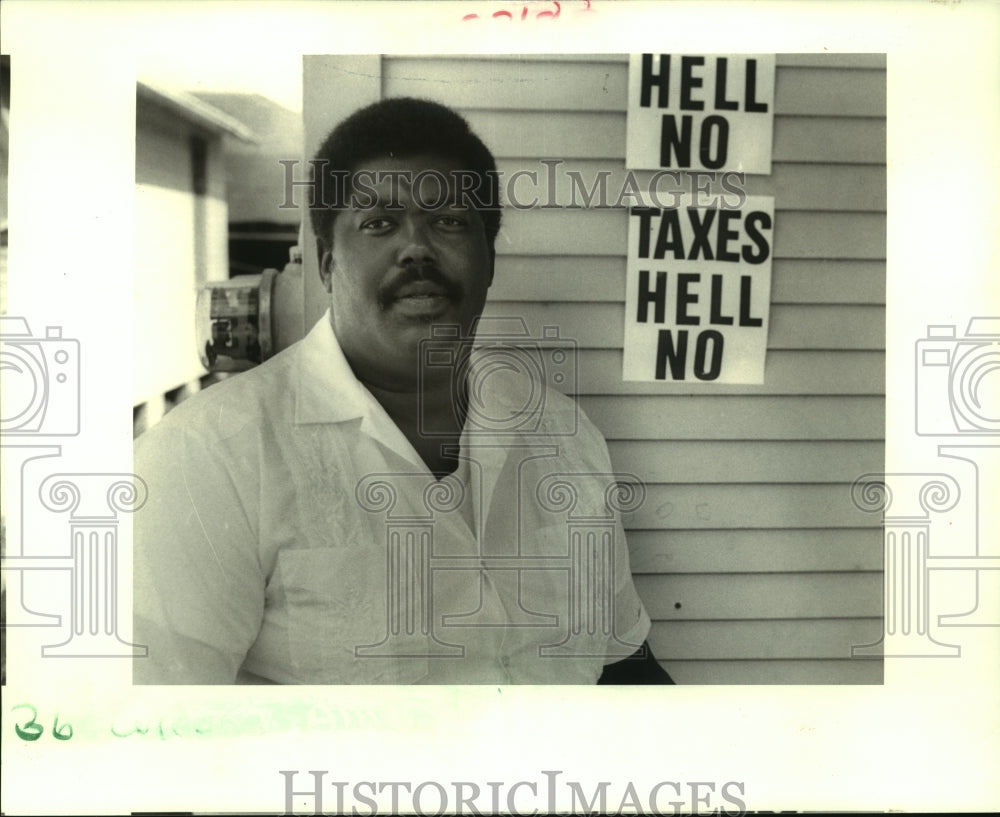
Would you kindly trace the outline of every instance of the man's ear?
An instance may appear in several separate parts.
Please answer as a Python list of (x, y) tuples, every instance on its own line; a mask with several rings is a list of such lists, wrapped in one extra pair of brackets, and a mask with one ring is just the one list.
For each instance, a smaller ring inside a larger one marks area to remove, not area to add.
[(319, 276), (327, 293), (331, 293), (332, 286), (333, 256), (332, 247), (327, 247), (323, 241), (317, 239), (317, 256), (319, 260)]

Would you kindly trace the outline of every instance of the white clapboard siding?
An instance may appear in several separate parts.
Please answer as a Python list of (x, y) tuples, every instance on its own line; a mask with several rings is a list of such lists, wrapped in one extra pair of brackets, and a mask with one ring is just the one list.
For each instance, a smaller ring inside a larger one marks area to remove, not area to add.
[[(802, 67), (858, 69), (886, 69), (886, 55), (879, 53), (858, 53), (786, 54), (776, 54), (776, 62), (779, 67)], [(529, 66), (533, 63), (557, 64), (567, 62), (580, 63), (624, 63), (627, 59), (626, 55), (611, 53), (585, 54), (581, 53), (549, 54), (526, 54), (502, 54), (490, 55), (489, 59), (496, 63), (515, 62)]]
[[(768, 331), (768, 349), (846, 349), (885, 350), (884, 307), (877, 305), (776, 304), (771, 307)], [(540, 337), (544, 326), (559, 326), (561, 337), (573, 340), (579, 347), (600, 349), (621, 348), (625, 319), (623, 303), (561, 303), (553, 301), (537, 303), (492, 301), (488, 305), (483, 315), (492, 319), (516, 317), (524, 321), (535, 337)]]
[[(461, 73), (457, 74), (449, 60), (397, 57), (385, 61), (382, 75), (384, 93), (388, 96), (418, 96), (469, 110), (478, 109), (534, 110), (547, 112), (588, 110), (625, 111), (627, 106), (628, 67), (626, 62), (606, 63), (595, 70), (594, 63), (564, 61), (549, 67), (536, 65), (529, 72), (523, 64), (493, 61), (488, 57), (464, 60)], [(881, 69), (843, 71), (837, 68), (818, 68), (798, 69), (790, 67), (776, 72), (775, 109), (785, 115), (823, 115), (831, 104), (844, 116), (884, 117), (886, 97), (885, 72)]]
[(864, 527), (879, 525), (880, 519), (857, 508), (851, 500), (850, 484), (760, 484), (735, 482), (730, 484), (688, 484), (680, 485), (646, 484), (644, 505), (622, 516), (627, 528), (655, 529), (755, 528), (759, 529)]
[[(323, 78), (346, 100), (406, 94), (438, 100), (459, 110), (493, 151), (505, 179), (522, 170), (539, 174), (502, 191), (507, 205), (497, 247), (496, 277), (485, 317), (520, 317), (534, 338), (551, 326), (575, 349), (575, 373), (557, 387), (573, 395), (607, 439), (614, 469), (643, 481), (645, 501), (624, 517), (636, 586), (653, 620), (649, 643), (678, 683), (692, 684), (787, 683), (882, 683), (882, 661), (851, 659), (851, 646), (877, 642), (882, 631), (881, 518), (854, 507), (851, 482), (883, 468), (885, 416), (886, 98), (884, 54), (777, 54), (772, 173), (745, 177), (745, 193), (775, 197), (775, 221), (765, 383), (757, 385), (635, 383), (621, 381), (628, 207), (636, 202), (615, 200), (628, 173), (625, 162), (628, 56), (596, 55), (365, 58), (314, 57), (305, 74), (315, 89)], [(602, 173), (611, 199), (572, 209), (574, 174), (590, 189)], [(323, 135), (307, 113), (307, 144), (316, 144)], [(535, 196), (558, 207), (517, 209)], [(635, 171), (640, 186), (653, 174)], [(657, 190), (677, 190), (668, 178)]]
[[(699, 381), (681, 384), (621, 380), (622, 349), (593, 349), (559, 345), (559, 349), (569, 351), (571, 363), (561, 368), (571, 373), (551, 387), (573, 396), (628, 395), (657, 395), (676, 393), (722, 396), (741, 395), (826, 395), (835, 396), (854, 395), (865, 396), (877, 393), (885, 379), (884, 353), (879, 351), (772, 349), (767, 353), (767, 368), (764, 384), (717, 384)], [(539, 347), (529, 342), (520, 346), (537, 359)]]
[(851, 646), (872, 643), (878, 640), (881, 622), (878, 615), (873, 617), (810, 619), (743, 620), (738, 622), (718, 620), (662, 622), (654, 623), (650, 636), (654, 653), (676, 655), (679, 660), (705, 659), (709, 660), (798, 659), (806, 658), (825, 659), (849, 658)]
[[(655, 189), (663, 206), (670, 206), (681, 192), (691, 192), (690, 180), (667, 175), (656, 175), (658, 171), (626, 169), (624, 160), (574, 159), (562, 161), (552, 158), (530, 169), (531, 175), (524, 175), (523, 160), (505, 158), (497, 162), (506, 203), (516, 206), (553, 205), (581, 209), (588, 206), (625, 207), (637, 203), (631, 198), (622, 194), (626, 180), (635, 179), (640, 190)], [(884, 166), (871, 164), (846, 167), (796, 162), (775, 164), (771, 175), (743, 174), (739, 181), (747, 195), (774, 196), (777, 210), (798, 210), (884, 212), (886, 204), (886, 172)], [(711, 179), (700, 179), (710, 192), (728, 193)], [(733, 194), (727, 193), (727, 200), (733, 200)]]
[(761, 547), (759, 534), (752, 530), (701, 529), (697, 530), (672, 529), (669, 537), (664, 537), (659, 529), (633, 529), (628, 533), (633, 574), (658, 573), (749, 573), (863, 571), (878, 571), (881, 567), (881, 531), (874, 527), (851, 529), (786, 529), (768, 531), (767, 547)]
[[(626, 259), (603, 256), (551, 256), (505, 255), (497, 259), (496, 274), (490, 293), (491, 300), (502, 302), (596, 301), (624, 302), (626, 279)], [(810, 259), (776, 259), (772, 265), (772, 304), (885, 304), (885, 286), (884, 263), (877, 261)]]
[(631, 468), (642, 473), (645, 482), (672, 484), (697, 483), (730, 483), (735, 471), (744, 482), (779, 483), (798, 481), (813, 483), (849, 483), (863, 474), (881, 470), (884, 458), (881, 441), (778, 441), (680, 440), (634, 441), (615, 440), (608, 444), (612, 463), (620, 472)]
[[(883, 352), (842, 350), (830, 351), (772, 349), (768, 351), (764, 384), (738, 385), (713, 385), (709, 383), (688, 384), (684, 388), (686, 393), (708, 395), (815, 395), (824, 394), (868, 396), (879, 393), (885, 380), (885, 357)], [(576, 385), (571, 393), (582, 395), (647, 395), (664, 394), (663, 384), (621, 380), (622, 350), (581, 349), (577, 352)]]
[(669, 394), (662, 396), (581, 396), (578, 401), (585, 412), (609, 440), (693, 439), (697, 440), (726, 439), (800, 440), (809, 439), (883, 439), (885, 403), (882, 396), (750, 396)]
[[(668, 664), (675, 683), (689, 685), (768, 685), (776, 683), (778, 677), (781, 683), (802, 685), (831, 683), (852, 684), (881, 684), (883, 680), (883, 666), (881, 660), (860, 660), (847, 658), (836, 660), (808, 659), (802, 660), (749, 660), (727, 661), (721, 660), (673, 661)], [(871, 631), (877, 632), (882, 620), (871, 620), (869, 624)], [(654, 643), (659, 644), (661, 654), (670, 647), (654, 639)]]
[[(623, 159), (626, 129), (625, 112), (567, 112), (558, 114), (562, 124), (558, 128), (552, 127), (552, 115), (542, 111), (491, 111), (461, 110), (473, 129), (490, 145), (498, 159), (531, 159), (557, 157), (564, 160), (593, 158), (618, 160)], [(832, 164), (885, 164), (886, 127), (884, 118), (816, 116), (811, 117), (783, 116), (776, 112), (772, 156), (773, 162), (798, 162)]]
[[(634, 576), (636, 587), (651, 617), (656, 621), (755, 620), (771, 620), (831, 619), (881, 616), (881, 572), (853, 572), (838, 573), (776, 573), (740, 574), (740, 582), (732, 582), (727, 574), (671, 574)], [(714, 657), (763, 657), (757, 645), (741, 645), (740, 649), (755, 651), (737, 656), (721, 655)], [(794, 645), (770, 644), (765, 655), (778, 657), (781, 650), (795, 649)], [(825, 650), (826, 646), (820, 641), (814, 649)], [(779, 657), (799, 657), (793, 653)], [(849, 647), (843, 654), (850, 655)]]
[[(617, 256), (627, 240), (628, 216), (624, 211), (606, 210), (511, 210), (504, 212), (504, 227), (496, 243), (498, 254), (598, 255)], [(851, 212), (781, 211), (775, 213), (773, 258), (885, 259), (885, 213)]]

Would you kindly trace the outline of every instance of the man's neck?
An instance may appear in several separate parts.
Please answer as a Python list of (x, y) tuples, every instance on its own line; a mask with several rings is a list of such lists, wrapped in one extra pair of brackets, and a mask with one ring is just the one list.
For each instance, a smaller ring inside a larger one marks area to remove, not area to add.
[(464, 407), (449, 382), (415, 384), (411, 387), (400, 389), (385, 388), (359, 378), (408, 440), (429, 469), (438, 479), (455, 471), (458, 464), (457, 456), (444, 456), (442, 448), (449, 445), (453, 451), (457, 450), (465, 418)]

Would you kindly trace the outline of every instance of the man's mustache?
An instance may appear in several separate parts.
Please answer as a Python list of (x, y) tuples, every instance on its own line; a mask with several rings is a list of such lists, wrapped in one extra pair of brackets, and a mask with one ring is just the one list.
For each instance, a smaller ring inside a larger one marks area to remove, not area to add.
[(463, 296), (464, 290), (459, 284), (450, 280), (434, 265), (407, 266), (396, 276), (383, 284), (379, 290), (379, 301), (382, 306), (386, 306), (398, 297), (400, 292), (406, 287), (419, 282), (425, 282), (430, 283), (441, 289), (446, 298), (457, 301)]

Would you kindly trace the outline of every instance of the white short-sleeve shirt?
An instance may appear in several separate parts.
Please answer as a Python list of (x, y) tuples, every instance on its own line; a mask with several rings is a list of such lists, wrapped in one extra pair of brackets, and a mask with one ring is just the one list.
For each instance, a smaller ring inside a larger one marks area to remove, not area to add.
[(135, 640), (148, 646), (148, 657), (135, 659), (136, 683), (596, 683), (604, 665), (625, 658), (642, 645), (651, 624), (633, 585), (616, 499), (619, 495), (603, 438), (572, 400), (541, 384), (505, 381), (503, 371), (481, 380), (484, 417), (504, 417), (531, 407), (534, 417), (514, 430), (468, 421), (460, 441), (458, 471), (437, 481), (408, 441), (349, 368), (326, 315), (303, 340), (249, 372), (233, 377), (184, 402), (135, 442), (135, 471), (149, 486), (148, 502), (134, 517), (134, 589)]

